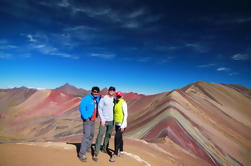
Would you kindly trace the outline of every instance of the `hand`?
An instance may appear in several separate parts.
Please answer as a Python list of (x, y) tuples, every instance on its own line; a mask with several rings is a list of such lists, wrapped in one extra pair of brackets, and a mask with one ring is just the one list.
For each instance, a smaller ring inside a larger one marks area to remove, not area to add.
[(105, 121), (101, 121), (101, 126), (105, 126), (106, 121), (105, 123)]
[(124, 132), (125, 128), (120, 128), (121, 132)]

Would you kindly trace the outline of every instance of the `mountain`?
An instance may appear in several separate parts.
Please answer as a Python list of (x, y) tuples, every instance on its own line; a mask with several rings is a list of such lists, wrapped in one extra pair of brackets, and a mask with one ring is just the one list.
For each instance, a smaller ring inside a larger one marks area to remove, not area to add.
[(30, 89), (25, 87), (19, 87), (21, 88), (5, 89), (0, 89), (0, 115), (4, 112), (8, 111), (8, 109), (12, 107), (22, 103), (23, 102), (38, 90), (34, 89)]
[[(199, 81), (182, 88), (171, 91), (153, 95), (143, 95), (131, 92), (129, 93), (124, 93), (124, 97), (127, 101), (129, 110), (128, 127), (125, 133), (126, 142), (131, 145), (131, 151), (135, 145), (135, 150), (140, 147), (151, 156), (166, 158), (161, 163), (173, 161), (173, 165), (249, 165), (251, 162), (251, 109), (251, 100), (250, 89), (239, 85), (230, 85), (214, 83), (210, 83)], [(46, 141), (79, 142), (82, 135), (82, 121), (78, 109), (81, 96), (87, 95), (88, 91), (76, 88), (66, 83), (64, 86), (50, 90), (49, 89), (39, 90), (25, 88), (17, 89), (0, 90), (0, 141), (3, 143), (9, 142), (36, 141), (44, 142)], [(105, 94), (108, 90), (103, 88), (102, 93)], [(98, 128), (98, 121), (96, 125)]]
[(131, 118), (128, 123), (130, 126), (128, 127), (127, 134), (129, 137), (143, 139), (149, 142), (153, 142), (162, 143), (163, 149), (165, 146), (165, 140), (172, 141), (187, 151), (194, 154), (194, 155), (207, 161), (212, 165), (240, 165), (240, 163), (246, 165), (251, 162), (250, 157), (251, 151), (250, 147), (251, 125), (250, 121), (251, 119), (251, 99), (239, 92), (247, 91), (247, 89), (242, 90), (233, 88), (220, 84), (200, 82), (197, 82), (186, 87), (161, 94), (151, 100), (145, 108), (139, 111), (131, 112)]
[(76, 88), (76, 87), (67, 83), (65, 84), (64, 85), (57, 88), (54, 90), (60, 90), (64, 92), (65, 94), (74, 96), (78, 97), (82, 97), (84, 96), (89, 92), (91, 92), (80, 88)]
[(229, 85), (224, 85), (230, 87), (236, 90), (244, 95), (247, 95), (245, 96), (250, 97), (251, 95), (251, 89), (245, 87), (240, 85), (234, 84), (227, 84)]

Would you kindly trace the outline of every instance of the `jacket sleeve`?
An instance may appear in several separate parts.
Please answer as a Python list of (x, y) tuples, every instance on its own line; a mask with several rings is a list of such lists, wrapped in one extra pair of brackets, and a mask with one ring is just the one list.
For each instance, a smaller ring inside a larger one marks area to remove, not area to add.
[(81, 114), (81, 118), (84, 120), (87, 120), (88, 119), (87, 114), (87, 99), (85, 98), (83, 98), (80, 103), (79, 110)]
[(124, 117), (123, 121), (121, 125), (121, 128), (126, 128), (127, 126), (128, 110), (127, 108), (127, 104), (128, 103), (124, 102), (123, 101), (122, 106)]
[(101, 121), (104, 121), (103, 110), (104, 102), (104, 98), (100, 99), (98, 106), (98, 110), (99, 116)]

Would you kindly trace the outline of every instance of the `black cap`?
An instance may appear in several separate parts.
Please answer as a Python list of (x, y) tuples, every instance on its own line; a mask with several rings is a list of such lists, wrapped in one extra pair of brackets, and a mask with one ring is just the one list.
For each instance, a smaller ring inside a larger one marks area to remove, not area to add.
[(115, 87), (111, 86), (112, 87), (109, 87), (108, 91), (116, 91)]
[(99, 93), (100, 91), (99, 87), (95, 86), (91, 88), (93, 89), (90, 91), (94, 92)]

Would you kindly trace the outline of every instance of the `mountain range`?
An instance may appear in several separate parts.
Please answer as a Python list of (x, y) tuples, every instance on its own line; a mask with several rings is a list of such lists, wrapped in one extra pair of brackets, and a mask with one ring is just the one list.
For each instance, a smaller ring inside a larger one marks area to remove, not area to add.
[[(251, 89), (239, 85), (229, 84), (210, 83), (199, 81), (181, 88), (153, 95), (146, 95), (134, 93), (124, 93), (124, 99), (127, 101), (129, 114), (128, 121), (128, 127), (125, 133), (125, 138), (129, 145), (141, 148), (154, 156), (162, 158), (163, 162), (172, 161), (173, 165), (251, 165)], [(79, 142), (82, 136), (82, 128), (83, 126), (79, 111), (79, 105), (81, 98), (91, 92), (89, 90), (81, 89), (69, 84), (66, 84), (62, 86), (54, 89), (35, 89), (23, 87), (8, 89), (0, 89), (0, 142), (5, 143), (28, 142)], [(101, 90), (102, 95), (107, 94), (107, 88)], [(99, 125), (97, 120), (96, 129), (96, 133)]]

